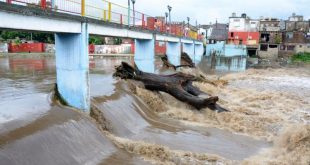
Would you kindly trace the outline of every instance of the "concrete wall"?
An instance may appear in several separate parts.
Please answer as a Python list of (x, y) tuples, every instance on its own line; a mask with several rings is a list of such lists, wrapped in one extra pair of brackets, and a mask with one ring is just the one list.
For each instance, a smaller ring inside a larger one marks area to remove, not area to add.
[(226, 44), (223, 42), (219, 42), (215, 44), (211, 44), (207, 45), (206, 51), (206, 55), (209, 56), (213, 53), (215, 52), (217, 56), (223, 56), (227, 57), (238, 56), (247, 56), (247, 50), (245, 45), (240, 45)]
[(130, 54), (131, 52), (131, 44), (123, 44), (119, 45), (95, 45), (95, 52), (93, 53), (98, 54)]
[(218, 42), (214, 44), (208, 44), (206, 47), (206, 56), (208, 56), (213, 55), (211, 54), (215, 52), (217, 54), (215, 55), (224, 56), (224, 50), (225, 42)]
[(44, 44), (44, 49), (46, 53), (55, 53), (55, 44)]
[(295, 53), (297, 53), (310, 52), (310, 44), (297, 44), (295, 48)]
[(89, 112), (90, 106), (89, 81), (89, 67), (88, 44), (88, 39), (87, 24), (82, 22), (82, 33), (73, 34), (67, 33), (58, 33), (55, 35), (56, 55), (56, 66), (58, 90), (61, 95), (69, 105), (84, 111)]
[(245, 45), (231, 45), (227, 44), (229, 45), (226, 44), (224, 50), (224, 54), (226, 57), (239, 56), (247, 56), (247, 49)]
[(6, 43), (0, 43), (0, 53), (8, 53), (8, 44)]
[(305, 52), (309, 52), (310, 54), (310, 44), (307, 44), (306, 48), (305, 46)]
[(273, 48), (269, 47), (271, 46), (269, 44), (267, 51), (258, 50), (258, 57), (268, 59), (277, 59), (279, 54), (279, 47)]

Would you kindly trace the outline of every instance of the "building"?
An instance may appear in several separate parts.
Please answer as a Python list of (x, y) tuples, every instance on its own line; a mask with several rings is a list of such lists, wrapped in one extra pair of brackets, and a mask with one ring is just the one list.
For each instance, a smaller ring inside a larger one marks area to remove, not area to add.
[(281, 21), (279, 19), (275, 18), (262, 18), (264, 19), (260, 19), (260, 29), (259, 27), (260, 34), (260, 43), (275, 44), (280, 44), (282, 41)]
[(259, 20), (252, 19), (248, 17), (245, 13), (240, 16), (237, 16), (234, 12), (230, 18), (229, 16), (229, 25), (228, 40), (228, 44), (242, 45), (246, 45), (248, 53), (250, 56), (254, 56), (257, 54), (257, 50), (259, 46), (260, 35), (259, 30)]
[(290, 32), (295, 31), (300, 31), (305, 33), (309, 32), (310, 26), (310, 20), (306, 21), (304, 20), (303, 16), (299, 15), (297, 15), (294, 13), (293, 12), (292, 16), (289, 17), (287, 21), (285, 21), (285, 30)]
[(260, 29), (259, 27), (260, 35), (260, 44), (258, 52), (258, 56), (262, 58), (270, 58), (274, 59), (278, 58), (279, 48), (279, 44), (283, 43), (282, 42), (282, 33), (281, 29), (283, 25), (283, 21), (280, 20), (276, 18), (270, 18), (272, 17), (266, 18), (261, 17), (260, 20)]
[(279, 54), (282, 56), (290, 56), (296, 53), (298, 53), (303, 51), (307, 51), (310, 49), (308, 49), (310, 45), (310, 20), (306, 21), (304, 20), (303, 16), (293, 13), (285, 22), (285, 31), (282, 36), (283, 40), (283, 45), (282, 43), (280, 47)]
[(207, 29), (207, 35), (206, 33), (207, 43), (209, 44), (213, 44), (219, 42), (226, 42), (228, 38), (228, 25), (226, 24), (221, 23), (218, 23), (214, 24)]

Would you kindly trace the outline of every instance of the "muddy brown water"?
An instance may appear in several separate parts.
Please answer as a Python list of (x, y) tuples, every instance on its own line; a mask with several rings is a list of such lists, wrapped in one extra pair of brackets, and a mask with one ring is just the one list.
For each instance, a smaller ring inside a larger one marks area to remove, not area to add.
[[(0, 108), (0, 164), (150, 164), (138, 155), (129, 153), (113, 144), (98, 128), (95, 122), (89, 117), (69, 108), (63, 107), (51, 101), (51, 91), (55, 82), (55, 60), (49, 57), (25, 58), (16, 57), (12, 58), (2, 57), (0, 61)], [(168, 121), (157, 116), (138, 98), (130, 93), (125, 82), (120, 82), (112, 77), (114, 66), (123, 61), (133, 62), (131, 58), (106, 58), (91, 60), (90, 64), (91, 70), (91, 89), (92, 103), (98, 107), (110, 125), (112, 135), (136, 141), (141, 141), (166, 146), (174, 150), (180, 150), (201, 153), (207, 153), (216, 154), (225, 158), (237, 160), (241, 160), (250, 156), (269, 146), (266, 142), (235, 134), (215, 128), (205, 129), (195, 129), (181, 124), (176, 121)], [(157, 69), (156, 72), (170, 73), (170, 71)]]

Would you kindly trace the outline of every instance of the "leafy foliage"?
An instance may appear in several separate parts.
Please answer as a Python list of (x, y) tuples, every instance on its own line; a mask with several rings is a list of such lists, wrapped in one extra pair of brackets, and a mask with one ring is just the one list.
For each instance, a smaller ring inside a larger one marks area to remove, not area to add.
[(99, 37), (91, 36), (89, 38), (89, 44), (100, 45), (104, 44), (104, 40)]
[(2, 38), (4, 40), (9, 40), (22, 39), (31, 40), (31, 38), (35, 41), (47, 43), (54, 43), (54, 35), (49, 33), (32, 33), (28, 32), (10, 31), (0, 31), (0, 38)]
[(306, 52), (304, 53), (300, 53), (296, 54), (292, 57), (292, 61), (295, 62), (301, 62), (310, 63), (310, 53)]

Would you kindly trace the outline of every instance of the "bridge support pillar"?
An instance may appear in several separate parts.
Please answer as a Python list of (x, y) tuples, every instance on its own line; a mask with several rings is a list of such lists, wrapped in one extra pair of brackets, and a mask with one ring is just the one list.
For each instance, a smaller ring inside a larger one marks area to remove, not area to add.
[(203, 43), (199, 42), (195, 42), (195, 63), (197, 63), (201, 61), (204, 51)]
[(152, 39), (135, 39), (135, 54), (134, 59), (135, 63), (141, 71), (152, 73), (156, 72), (155, 71), (155, 42), (154, 38)]
[(194, 43), (183, 43), (183, 52), (187, 53), (193, 61), (197, 61), (195, 59), (195, 48)]
[(166, 53), (168, 57), (169, 62), (174, 65), (176, 66), (180, 65), (181, 61), (181, 43), (179, 42), (171, 42), (167, 41), (166, 44)]
[(70, 33), (59, 33), (55, 34), (56, 61), (56, 65), (57, 79), (58, 90), (63, 99), (71, 106), (86, 112), (89, 112), (90, 106), (89, 81), (89, 67), (88, 44), (88, 36), (89, 36), (86, 22), (81, 24), (82, 29), (81, 33), (76, 34)]

